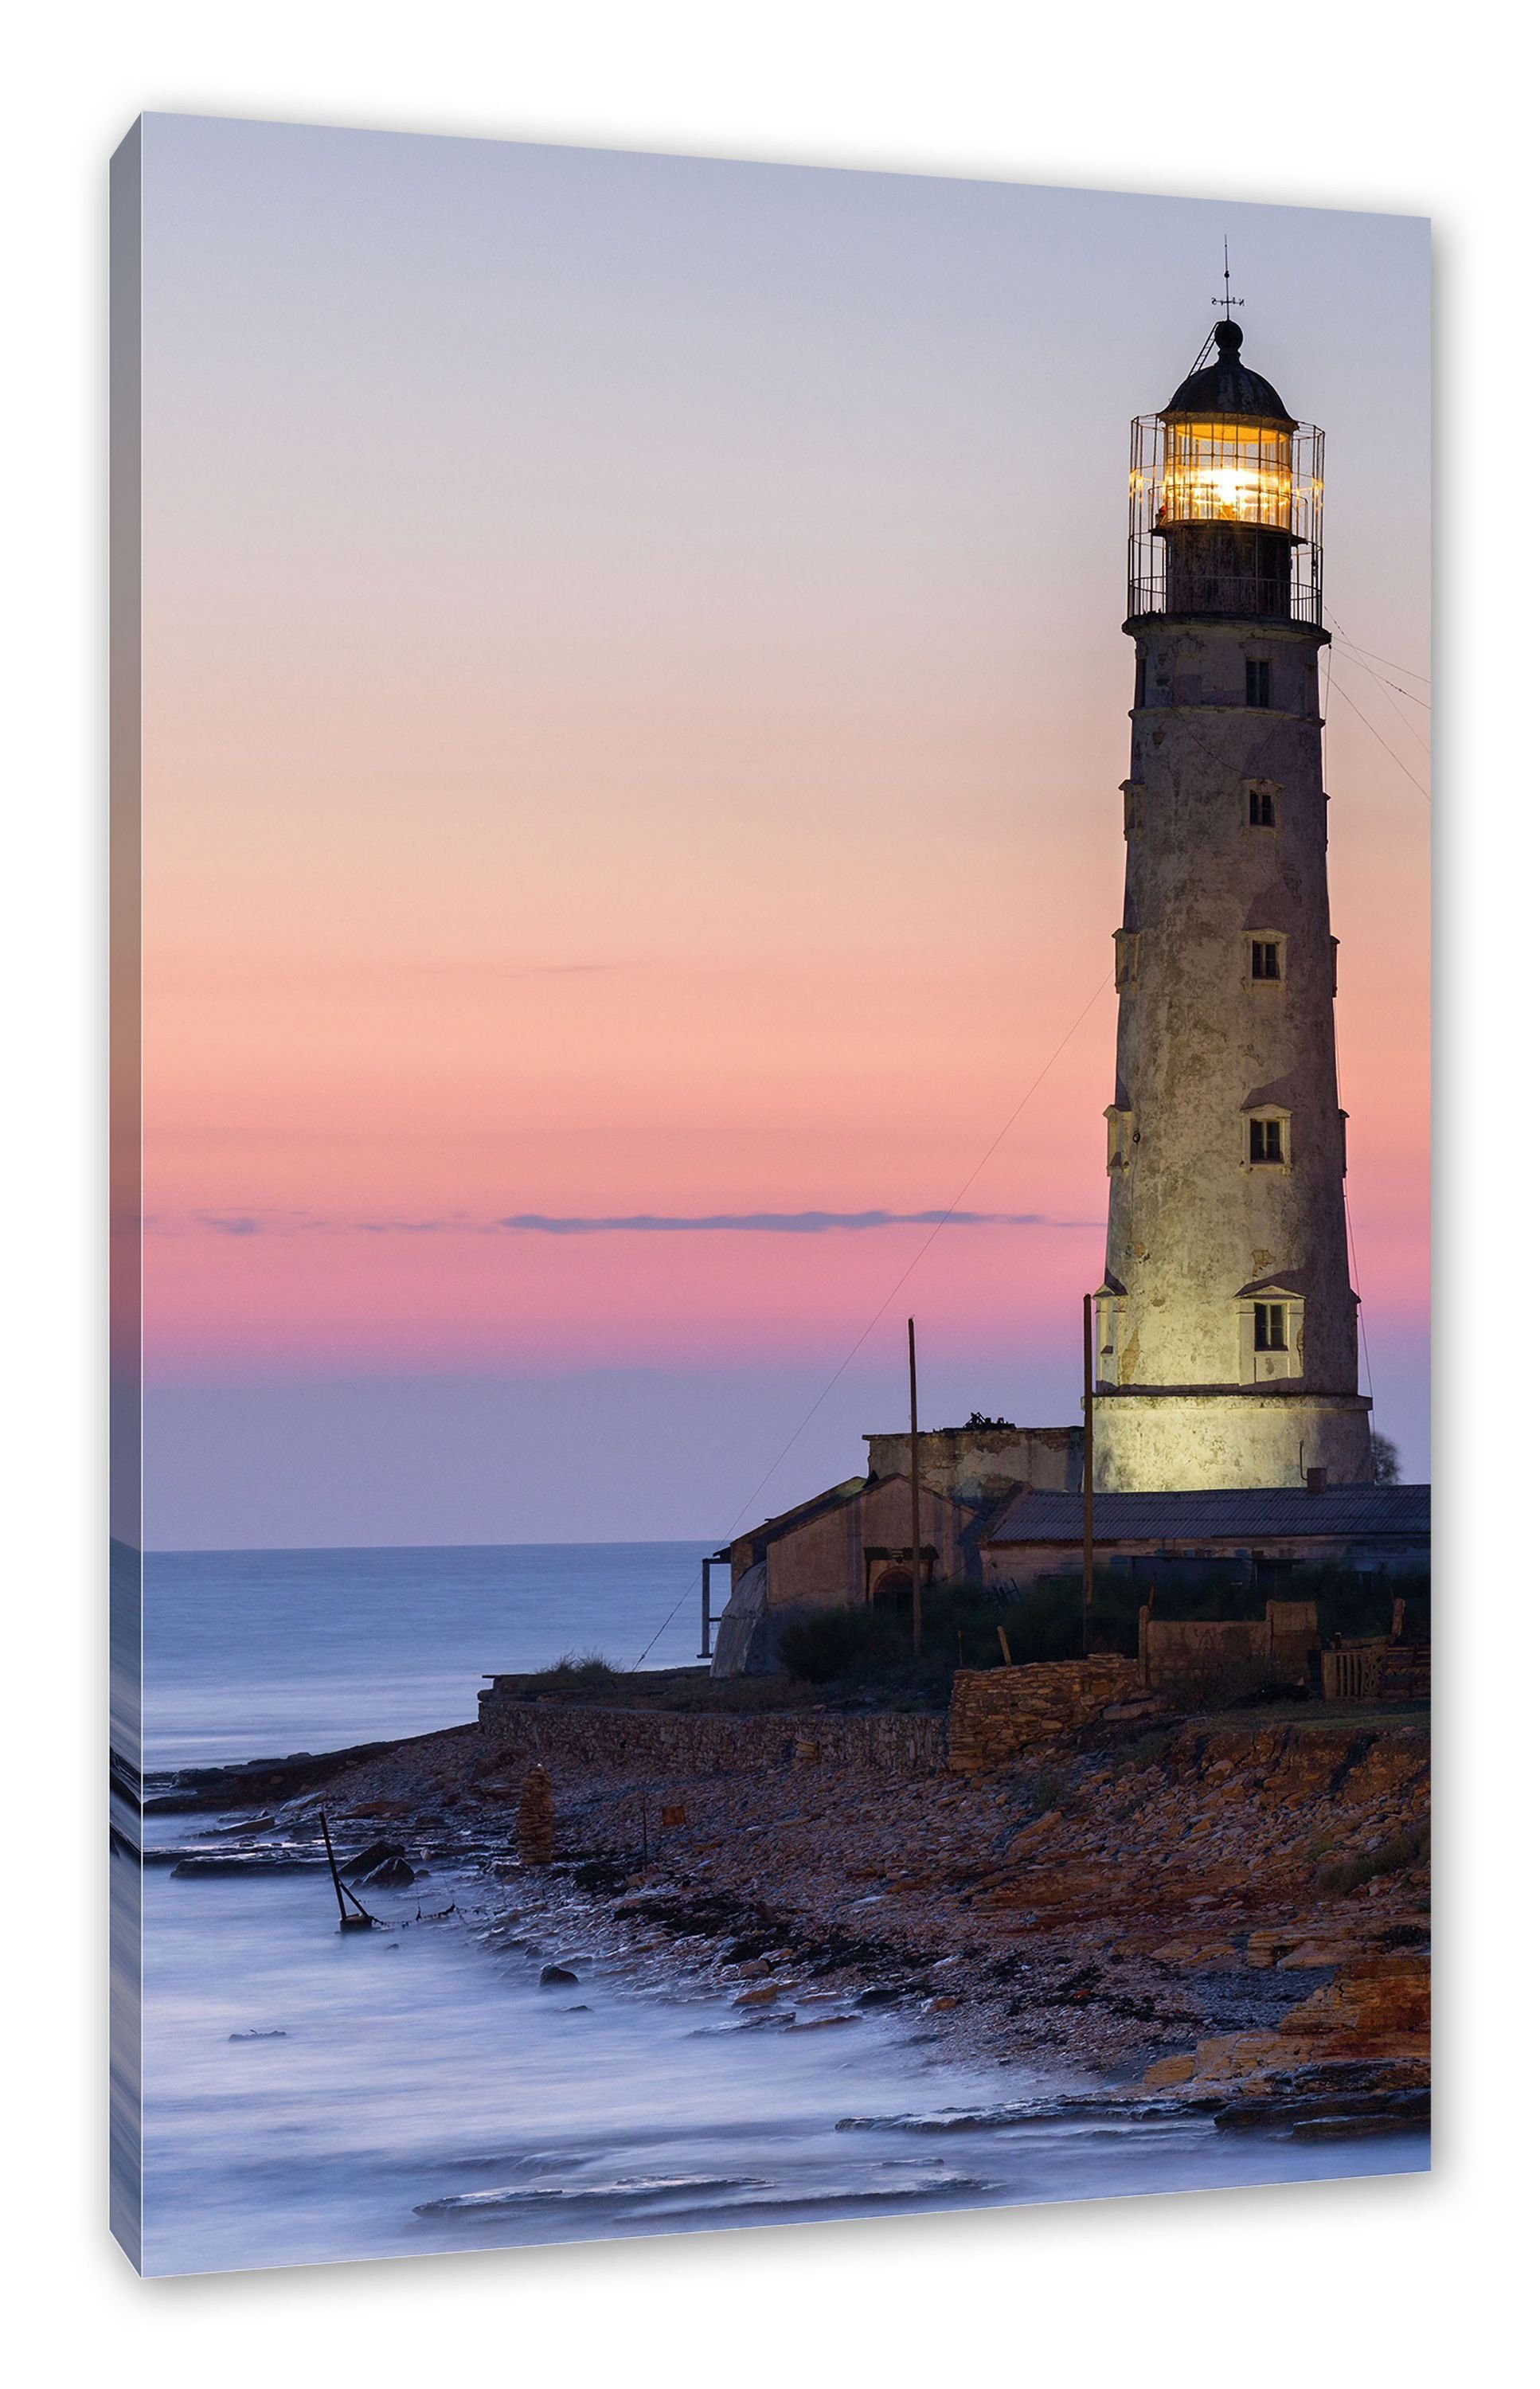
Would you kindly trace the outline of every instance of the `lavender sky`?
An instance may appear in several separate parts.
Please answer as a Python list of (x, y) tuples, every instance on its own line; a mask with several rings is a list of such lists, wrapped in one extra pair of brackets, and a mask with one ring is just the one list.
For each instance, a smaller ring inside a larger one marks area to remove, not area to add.
[(1327, 432), (1327, 602), (1336, 626), (1327, 747), (1353, 1226), (1378, 1424), (1427, 1473), (1428, 226), (1420, 220), (154, 115), (145, 143), (145, 859), (146, 1540), (159, 1547), (716, 1537), (862, 1464), (859, 1431), (902, 1421), (904, 1317), (919, 1320), (925, 1424), (984, 1410), (1045, 1424), (1076, 1416), (1080, 1293), (1100, 1278), (1131, 653), (1121, 634), (1128, 416), (1162, 405), (1204, 339), (1228, 233), (1251, 362)]

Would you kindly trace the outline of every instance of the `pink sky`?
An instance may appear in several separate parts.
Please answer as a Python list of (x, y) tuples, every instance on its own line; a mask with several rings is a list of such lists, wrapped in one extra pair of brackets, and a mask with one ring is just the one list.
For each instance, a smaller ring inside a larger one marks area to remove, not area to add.
[[(1244, 270), (1249, 358), (1328, 431), (1327, 602), (1368, 661), (1338, 645), (1327, 760), (1354, 1227), (1381, 1420), (1425, 1470), (1427, 857), (1426, 654), (1426, 227), (1405, 221), (157, 118), (146, 137), (146, 1331), (150, 1385), (223, 1392), (472, 1374), (539, 1379), (587, 1369), (805, 1372), (810, 1399), (926, 1238), (924, 1227), (542, 1233), (500, 1220), (933, 1211), (951, 1202), (1078, 1016), (1091, 1009), (966, 1194), (964, 1209), (1035, 1221), (945, 1227), (903, 1291), (935, 1355), (1073, 1391), (1079, 1293), (1100, 1274), (1114, 1003), (1105, 982), (1120, 901), (1130, 652), (1120, 632), (1126, 416), (1162, 404), (1203, 337), (1220, 229)], [(325, 1517), (286, 1517), (274, 1489), (271, 1539), (332, 1539)], [(339, 1438), (370, 1435), (367, 1392), (354, 1391)], [(661, 1505), (655, 1532), (714, 1531)]]

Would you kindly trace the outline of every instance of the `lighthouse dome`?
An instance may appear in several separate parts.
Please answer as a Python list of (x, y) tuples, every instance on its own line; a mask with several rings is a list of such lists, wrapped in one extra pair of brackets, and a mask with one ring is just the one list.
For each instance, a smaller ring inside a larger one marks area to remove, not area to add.
[(1163, 414), (1167, 421), (1174, 416), (1249, 418), (1292, 430), (1295, 425), (1272, 384), (1240, 362), (1242, 330), (1232, 319), (1224, 319), (1214, 327), (1217, 354), (1212, 363), (1190, 375), (1176, 391)]

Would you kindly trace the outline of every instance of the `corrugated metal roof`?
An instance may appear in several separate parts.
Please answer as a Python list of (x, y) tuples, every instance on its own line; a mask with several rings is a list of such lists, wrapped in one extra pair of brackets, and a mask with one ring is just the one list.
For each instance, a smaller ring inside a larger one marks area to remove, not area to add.
[(774, 1539), (834, 1506), (852, 1498), (867, 1487), (868, 1478), (857, 1476), (811, 1496), (785, 1512), (767, 1518), (755, 1527), (743, 1529), (732, 1540)]
[[(1419, 1536), (1431, 1530), (1431, 1488), (1423, 1484), (1388, 1487), (1342, 1486), (1313, 1493), (1304, 1487), (1214, 1490), (1098, 1493), (1094, 1500), (1093, 1531), (1098, 1541), (1134, 1539), (1244, 1541), (1251, 1538), (1281, 1536), (1364, 1537), (1379, 1535)], [(989, 1523), (984, 1544), (1077, 1541), (1084, 1527), (1081, 1494), (1033, 1490), (1014, 1494)]]

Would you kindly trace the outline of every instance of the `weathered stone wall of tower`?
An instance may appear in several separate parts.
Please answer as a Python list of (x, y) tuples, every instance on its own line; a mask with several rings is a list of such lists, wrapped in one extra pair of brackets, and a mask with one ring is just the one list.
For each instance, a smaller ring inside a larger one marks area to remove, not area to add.
[[(1147, 618), (1135, 627), (1139, 676), (1126, 805), (1126, 914), (1117, 945), (1120, 994), (1116, 1088), (1109, 1117), (1108, 1289), (1100, 1309), (1097, 1482), (1109, 1486), (1297, 1483), (1301, 1466), (1324, 1466), (1334, 1482), (1368, 1476), (1368, 1421), (1356, 1393), (1356, 1311), (1349, 1282), (1343, 1203), (1344, 1124), (1339, 1109), (1317, 672), (1322, 633), (1302, 625)], [(1255, 1301), (1267, 1301), (1281, 1347), (1258, 1352), (1254, 1331)], [(1266, 704), (1248, 703), (1248, 663), (1270, 674)], [(1264, 976), (1254, 969), (1254, 944), (1266, 949)]]

